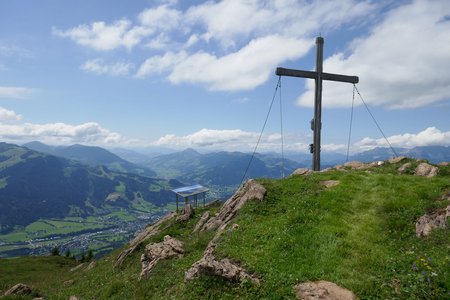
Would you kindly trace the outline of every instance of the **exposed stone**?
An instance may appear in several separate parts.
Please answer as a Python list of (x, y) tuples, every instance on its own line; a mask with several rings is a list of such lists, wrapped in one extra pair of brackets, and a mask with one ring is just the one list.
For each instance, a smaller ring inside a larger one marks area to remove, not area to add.
[(444, 200), (450, 201), (450, 189), (446, 189), (441, 197), (441, 200), (446, 201)]
[(250, 179), (230, 198), (224, 203), (217, 216), (210, 218), (203, 227), (202, 230), (214, 230), (225, 224), (229, 222), (243, 206), (247, 201), (251, 200), (255, 200), (262, 201), (266, 192), (265, 188), (254, 180)]
[(439, 166), (446, 167), (444, 166), (449, 166), (450, 164), (450, 162), (441, 162), (437, 165)]
[(142, 253), (141, 260), (142, 270), (140, 275), (140, 279), (148, 275), (148, 274), (160, 259), (161, 260), (183, 255), (184, 251), (182, 242), (173, 238), (167, 234), (163, 241), (159, 243), (148, 244), (145, 249), (144, 255)]
[(201, 217), (199, 221), (197, 223), (193, 231), (193, 233), (194, 233), (200, 230), (208, 220), (210, 216), (210, 215), (209, 211), (206, 211)]
[(6, 291), (3, 295), (4, 296), (22, 296), (31, 295), (33, 292), (33, 290), (27, 285), (20, 283), (18, 283)]
[(440, 169), (427, 163), (423, 162), (424, 163), (420, 163), (416, 168), (414, 173), (418, 176), (429, 177), (433, 177), (437, 175)]
[(340, 181), (338, 180), (328, 180), (324, 181), (321, 181), (320, 184), (325, 186), (327, 188), (333, 187), (339, 185), (340, 183)]
[(84, 271), (89, 271), (95, 267), (97, 263), (95, 262), (97, 261), (92, 261), (86, 268)]
[(63, 282), (64, 286), (70, 286), (74, 284), (74, 280), (67, 280)]
[(368, 167), (372, 168), (373, 167), (379, 167), (384, 165), (384, 161), (374, 161), (376, 162), (372, 162), (368, 164)]
[(78, 270), (82, 268), (85, 264), (83, 263), (80, 264), (70, 269), (69, 272), (73, 272)]
[(190, 203), (186, 203), (180, 215), (176, 217), (176, 221), (179, 222), (183, 222), (187, 221), (193, 216), (194, 212)]
[(202, 259), (198, 261), (186, 272), (185, 277), (186, 280), (192, 280), (197, 277), (204, 274), (218, 276), (222, 277), (230, 281), (235, 282), (240, 282), (246, 280), (250, 280), (255, 284), (259, 284), (260, 280), (255, 276), (252, 275), (247, 271), (243, 268), (232, 262), (228, 259), (216, 260), (213, 255), (205, 255)]
[(294, 288), (297, 299), (310, 300), (355, 300), (357, 299), (353, 292), (350, 291), (339, 286), (334, 283), (326, 281), (317, 281), (315, 282), (308, 282), (297, 284)]
[(396, 157), (391, 158), (387, 161), (391, 164), (395, 164), (403, 161), (408, 158), (405, 156), (398, 156)]
[(407, 169), (410, 169), (412, 165), (411, 162), (409, 162), (404, 164), (399, 168), (396, 170), (401, 174), (403, 174), (409, 170)]
[(79, 300), (79, 298), (74, 295), (70, 296), (69, 300)]
[(416, 223), (416, 236), (420, 237), (429, 235), (433, 229), (438, 228), (444, 229), (447, 228), (448, 224), (447, 220), (450, 218), (450, 205), (445, 208), (439, 210), (432, 214), (427, 214), (420, 217)]
[(168, 214), (155, 223), (151, 225), (146, 227), (137, 237), (130, 242), (130, 247), (122, 251), (118, 256), (115, 263), (114, 262), (114, 267), (117, 267), (121, 265), (125, 259), (127, 257), (134, 252), (141, 242), (155, 235), (159, 234), (161, 230), (166, 228), (160, 228), (163, 223), (173, 218), (178, 214), (173, 212)]
[(357, 170), (364, 170), (369, 168), (370, 167), (369, 165), (359, 161), (350, 161), (352, 162), (347, 162), (344, 164), (344, 168), (345, 167)]
[(256, 284), (261, 283), (258, 277), (249, 273), (249, 272), (235, 263), (228, 259), (216, 260), (216, 259), (213, 253), (218, 241), (223, 233), (228, 231), (236, 230), (240, 226), (237, 224), (233, 224), (230, 229), (226, 230), (227, 224), (224, 224), (219, 227), (214, 237), (208, 244), (204, 252), (204, 256), (200, 260), (193, 264), (189, 270), (185, 274), (185, 279), (189, 281), (203, 274), (219, 276), (234, 282), (239, 282), (247, 279)]
[(311, 170), (307, 168), (299, 168), (297, 169), (290, 175), (295, 176), (303, 176), (308, 175), (312, 173), (312, 170)]

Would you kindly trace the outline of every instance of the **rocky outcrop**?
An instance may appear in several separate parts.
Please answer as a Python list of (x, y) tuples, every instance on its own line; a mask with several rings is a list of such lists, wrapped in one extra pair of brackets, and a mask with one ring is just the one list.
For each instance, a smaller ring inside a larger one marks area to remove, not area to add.
[[(225, 223), (218, 231), (213, 239), (209, 243), (204, 252), (204, 256), (200, 260), (193, 264), (189, 270), (185, 274), (185, 279), (189, 281), (204, 274), (208, 275), (219, 276), (233, 282), (240, 282), (244, 280), (249, 280), (255, 284), (259, 284), (260, 280), (257, 276), (253, 275), (243, 268), (229, 259), (225, 259), (217, 260), (213, 253), (218, 240), (225, 230), (226, 225)], [(237, 224), (233, 224), (231, 231), (238, 228)]]
[(255, 200), (262, 201), (265, 195), (266, 190), (263, 186), (259, 184), (254, 180), (250, 179), (230, 198), (224, 203), (217, 216), (210, 218), (202, 228), (202, 230), (214, 230), (229, 222), (243, 206), (247, 201), (251, 200)]
[(6, 291), (3, 295), (4, 296), (27, 296), (33, 294), (33, 290), (27, 285), (20, 283), (18, 283)]
[(404, 164), (399, 168), (397, 169), (398, 173), (403, 174), (407, 172), (411, 167), (412, 166), (411, 162), (408, 162)]
[(297, 169), (290, 175), (295, 176), (303, 176), (308, 175), (312, 173), (312, 170), (311, 170), (307, 168), (299, 168)]
[(297, 299), (310, 300), (355, 300), (357, 299), (353, 292), (350, 291), (339, 286), (334, 283), (326, 281), (317, 281), (315, 282), (308, 282), (297, 284), (294, 288)]
[(168, 235), (166, 235), (163, 241), (159, 243), (153, 243), (146, 246), (144, 254), (142, 254), (141, 258), (141, 262), (142, 270), (140, 275), (140, 279), (147, 276), (151, 269), (156, 265), (158, 261), (175, 257), (182, 256), (184, 253), (183, 244), (179, 240), (175, 239)]
[(96, 261), (92, 261), (86, 268), (84, 271), (89, 271), (96, 267), (97, 264)]
[(73, 272), (78, 270), (82, 268), (85, 264), (83, 263), (80, 264), (70, 269), (69, 272)]
[(325, 180), (327, 181), (322, 181), (319, 183), (327, 188), (333, 187), (339, 185), (340, 183), (340, 181), (338, 180)]
[(130, 243), (130, 247), (122, 251), (118, 256), (115, 263), (114, 262), (114, 267), (117, 267), (121, 265), (125, 259), (127, 257), (134, 252), (141, 242), (147, 239), (160, 233), (160, 232), (166, 228), (161, 228), (161, 225), (165, 222), (175, 217), (177, 214), (172, 212), (168, 214), (157, 222), (149, 226), (143, 231)]
[(450, 205), (445, 208), (441, 209), (436, 212), (432, 214), (427, 214), (420, 217), (416, 223), (416, 236), (419, 237), (428, 236), (433, 229), (439, 228), (443, 229), (447, 228), (448, 224), (448, 220), (450, 217)]
[(416, 168), (414, 174), (417, 176), (429, 177), (433, 177), (437, 175), (439, 171), (439, 168), (423, 162), (424, 163), (420, 163)]
[[(369, 163), (365, 163), (358, 161), (350, 161), (352, 162), (348, 162), (344, 163), (343, 167), (345, 168), (349, 168), (355, 170), (366, 170), (371, 168), (383, 166), (385, 162), (381, 161), (377, 161)], [(336, 169), (338, 169), (337, 166)]]
[[(217, 230), (216, 234), (205, 249), (203, 257), (198, 261), (192, 265), (185, 275), (185, 280), (191, 280), (203, 274), (218, 276), (234, 282), (239, 282), (245, 280), (249, 280), (256, 284), (260, 282), (257, 276), (253, 275), (249, 272), (228, 258), (217, 260), (213, 253), (217, 242), (222, 234), (226, 232), (226, 228), (237, 213), (247, 201), (252, 200), (262, 201), (266, 192), (265, 188), (254, 180), (250, 179), (230, 198), (225, 202), (217, 215), (209, 219), (209, 214), (205, 213), (197, 224), (194, 232), (200, 230)], [(234, 223), (229, 231), (237, 229), (239, 226)]]
[(190, 203), (186, 203), (180, 215), (176, 217), (176, 221), (179, 222), (185, 222), (189, 220), (194, 214), (194, 211)]
[(450, 165), (450, 162), (440, 162), (438, 165), (438, 166), (445, 167)]
[(204, 225), (208, 220), (210, 216), (210, 215), (209, 211), (205, 211), (202, 216), (194, 228), (193, 233), (198, 232)]
[(390, 164), (394, 164), (399, 163), (407, 159), (407, 157), (405, 156), (396, 156), (398, 157), (394, 157), (388, 160), (388, 161)]

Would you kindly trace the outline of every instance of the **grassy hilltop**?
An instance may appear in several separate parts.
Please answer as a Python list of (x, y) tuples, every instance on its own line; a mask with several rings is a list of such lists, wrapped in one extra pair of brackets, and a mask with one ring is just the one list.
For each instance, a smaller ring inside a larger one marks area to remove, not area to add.
[[(432, 178), (417, 177), (409, 173), (399, 175), (397, 170), (404, 162), (363, 170), (346, 170), (315, 173), (305, 176), (294, 176), (279, 180), (258, 179), (267, 190), (264, 201), (247, 203), (232, 222), (238, 224), (238, 228), (221, 236), (214, 254), (219, 258), (229, 258), (260, 278), (261, 282), (258, 286), (248, 281), (233, 283), (218, 277), (204, 275), (192, 281), (184, 281), (185, 272), (202, 257), (204, 249), (215, 233), (206, 231), (193, 234), (192, 230), (205, 209), (198, 209), (193, 219), (183, 223), (168, 220), (167, 229), (146, 241), (117, 268), (112, 268), (120, 249), (99, 260), (94, 268), (88, 271), (83, 268), (68, 272), (77, 262), (60, 257), (29, 257), (0, 260), (0, 295), (10, 287), (19, 282), (31, 285), (40, 294), (51, 299), (68, 299), (72, 294), (82, 299), (267, 299), (295, 299), (293, 287), (297, 283), (319, 280), (331, 281), (354, 292), (361, 299), (450, 299), (450, 235), (448, 229), (436, 229), (428, 237), (418, 238), (415, 233), (415, 223), (420, 216), (447, 206), (449, 202), (440, 198), (450, 190), (450, 167), (440, 167), (439, 175)], [(140, 257), (145, 246), (151, 242), (160, 242), (167, 233), (184, 243), (185, 253), (182, 257), (159, 261), (148, 277), (138, 281), (141, 268)], [(327, 180), (339, 180), (338, 186), (326, 188), (321, 182)], [(213, 215), (220, 207), (210, 207)], [(419, 163), (412, 160), (412, 169)], [(63, 282), (68, 280), (74, 280), (69, 284)]]

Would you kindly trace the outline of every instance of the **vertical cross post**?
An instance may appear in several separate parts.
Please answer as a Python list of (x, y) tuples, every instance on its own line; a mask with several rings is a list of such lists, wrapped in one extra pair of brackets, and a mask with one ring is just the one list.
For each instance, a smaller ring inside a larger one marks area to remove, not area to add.
[(323, 51), (324, 39), (321, 37), (316, 37), (316, 72), (282, 68), (278, 67), (276, 70), (276, 75), (281, 76), (298, 77), (315, 79), (315, 90), (314, 113), (314, 117), (311, 122), (311, 129), (314, 131), (313, 144), (310, 145), (313, 156), (312, 163), (312, 169), (315, 171), (320, 171), (321, 134), (322, 89), (322, 81), (326, 80), (351, 83), (355, 84), (359, 82), (359, 78), (356, 76), (350, 76), (323, 72)]
[(316, 37), (316, 72), (317, 76), (315, 80), (315, 102), (314, 107), (313, 132), (314, 133), (313, 140), (313, 147), (312, 169), (315, 171), (320, 171), (320, 163), (321, 141), (321, 122), (322, 100), (322, 83), (323, 61), (323, 51), (324, 39), (321, 37)]

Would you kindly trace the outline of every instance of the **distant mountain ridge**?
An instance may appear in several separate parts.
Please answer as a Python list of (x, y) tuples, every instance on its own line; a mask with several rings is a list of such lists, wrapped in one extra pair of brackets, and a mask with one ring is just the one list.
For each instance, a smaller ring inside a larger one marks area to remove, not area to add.
[(162, 206), (173, 200), (173, 193), (169, 190), (182, 185), (177, 180), (170, 180), (154, 179), (133, 174), (113, 172), (103, 166), (89, 167), (75, 161), (35, 151), (28, 148), (10, 144), (0, 143), (0, 232), (7, 232), (18, 226), (25, 226), (41, 218), (76, 216), (82, 217), (107, 213), (114, 207), (121, 207), (129, 210), (135, 202), (146, 201), (157, 206)]
[(23, 145), (23, 146), (36, 151), (66, 158), (71, 159), (90, 166), (94, 166), (103, 165), (114, 171), (131, 173), (151, 177), (155, 177), (156, 173), (149, 168), (132, 163), (105, 149), (100, 147), (88, 146), (77, 144), (69, 146), (50, 146), (37, 141), (35, 141)]
[[(147, 162), (146, 166), (153, 169), (161, 178), (174, 178), (186, 183), (197, 183), (221, 189), (233, 189), (239, 184), (250, 161), (252, 156), (251, 154), (239, 152), (227, 152), (225, 151), (202, 154), (192, 149), (186, 149), (186, 150), (156, 157)], [(289, 175), (302, 164), (289, 159), (282, 160), (279, 156), (268, 154), (256, 154), (253, 159), (245, 178), (258, 178), (262, 177), (271, 178), (281, 178), (283, 172), (282, 168), (284, 165), (284, 174)], [(229, 196), (228, 192), (219, 193), (219, 197)]]
[[(407, 148), (394, 148), (397, 155), (405, 156), (417, 159), (425, 159), (432, 163), (437, 163), (445, 161), (450, 161), (450, 146), (421, 146), (409, 149)], [(354, 161), (371, 162), (381, 160), (386, 160), (395, 156), (392, 149), (384, 147), (378, 147), (373, 149), (353, 154), (349, 156), (349, 161)], [(322, 168), (329, 167), (344, 163), (347, 159), (345, 154), (330, 152), (323, 152), (321, 155), (321, 162)], [(305, 153), (288, 152), (285, 156), (302, 164), (310, 167), (312, 158), (311, 154)]]

